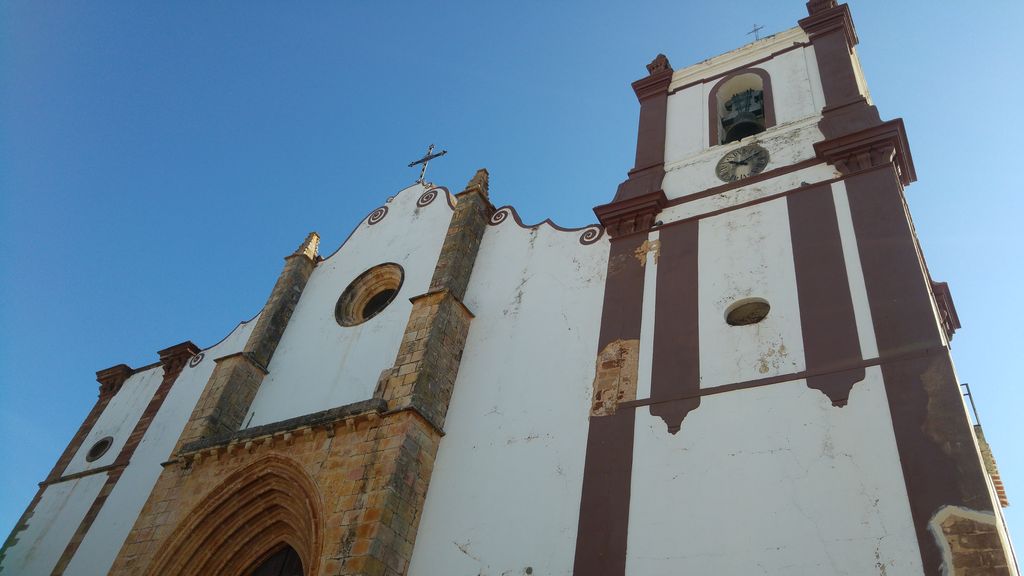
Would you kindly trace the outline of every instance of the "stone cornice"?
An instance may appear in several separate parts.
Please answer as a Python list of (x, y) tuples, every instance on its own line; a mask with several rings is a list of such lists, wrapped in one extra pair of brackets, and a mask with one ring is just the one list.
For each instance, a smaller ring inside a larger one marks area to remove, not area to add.
[(447, 298), (452, 299), (458, 306), (460, 310), (464, 313), (467, 318), (472, 319), (476, 317), (468, 308), (462, 300), (451, 293), (450, 289), (444, 288), (438, 290), (434, 290), (415, 296), (409, 298), (409, 301), (415, 305), (418, 302), (423, 301), (428, 304), (438, 303)]
[(663, 190), (657, 191), (595, 207), (594, 212), (601, 224), (612, 238), (623, 235), (650, 229), (654, 225), (655, 217), (667, 204), (667, 199)]
[(387, 410), (387, 404), (384, 400), (375, 398), (345, 405), (327, 410), (260, 426), (244, 429), (234, 433), (207, 438), (185, 444), (178, 454), (184, 457), (208, 450), (248, 441), (281, 435), (305, 428), (332, 426), (341, 421), (379, 416)]
[(260, 370), (265, 374), (269, 374), (269, 369), (253, 357), (251, 353), (242, 351), (215, 358), (214, 362), (218, 364), (222, 362), (236, 357), (240, 357), (253, 366)]
[(798, 21), (799, 25), (810, 37), (813, 42), (814, 37), (837, 31), (841, 31), (846, 38), (848, 49), (852, 51), (859, 41), (848, 5), (844, 3), (834, 7), (813, 11), (811, 15)]
[(96, 378), (100, 385), (99, 393), (101, 398), (107, 397), (111, 397), (117, 393), (125, 382), (134, 372), (130, 367), (124, 364), (119, 364), (112, 367), (96, 372)]
[(897, 118), (869, 128), (834, 138), (815, 143), (814, 148), (818, 157), (833, 165), (844, 175), (888, 163), (894, 164), (901, 183), (905, 186), (916, 180), (916, 174), (902, 119)]
[(655, 96), (666, 93), (673, 76), (673, 70), (667, 58), (664, 54), (658, 54), (647, 67), (649, 75), (632, 83), (632, 87), (639, 101)]

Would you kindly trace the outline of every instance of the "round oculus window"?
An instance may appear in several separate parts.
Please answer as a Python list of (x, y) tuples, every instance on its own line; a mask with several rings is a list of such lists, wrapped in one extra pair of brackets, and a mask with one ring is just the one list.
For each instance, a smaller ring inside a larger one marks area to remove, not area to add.
[(364, 272), (351, 282), (341, 295), (336, 305), (335, 314), (337, 322), (342, 326), (349, 327), (364, 323), (383, 311), (397, 296), (404, 280), (404, 271), (400, 265), (392, 263), (385, 263), (374, 267)]
[(759, 298), (748, 298), (734, 303), (726, 310), (726, 323), (732, 326), (742, 326), (754, 324), (761, 322), (768, 314), (770, 310), (770, 305), (766, 300)]
[(95, 461), (102, 457), (111, 447), (113, 440), (112, 436), (106, 436), (95, 442), (86, 454), (86, 461), (91, 462)]

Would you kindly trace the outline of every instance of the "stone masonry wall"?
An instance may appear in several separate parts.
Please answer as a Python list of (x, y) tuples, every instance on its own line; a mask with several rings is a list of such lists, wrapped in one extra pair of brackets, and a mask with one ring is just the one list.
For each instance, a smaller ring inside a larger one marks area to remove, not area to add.
[(319, 236), (315, 232), (310, 234), (295, 252), (286, 258), (286, 264), (276, 283), (242, 352), (216, 360), (217, 364), (181, 438), (179, 446), (202, 438), (232, 433), (239, 429), (265, 374), (266, 370), (316, 263)]
[[(307, 575), (401, 576), (407, 571), (445, 417), (473, 314), (461, 303), (492, 208), (487, 197), (487, 171), (480, 170), (459, 196), (428, 293), (413, 298), (413, 308), (395, 364), (382, 372), (374, 399), (287, 421), (242, 431), (234, 421), (243, 415), (263, 376), (260, 346), (247, 345), (244, 353), (221, 359), (179, 444), (176, 460), (168, 462), (113, 567), (111, 574), (188, 574), (205, 573), (241, 576), (286, 542), (301, 556)], [(287, 266), (279, 283), (299, 285), (309, 276), (291, 275)], [(272, 321), (267, 338), (281, 337)], [(283, 317), (265, 311), (260, 319)], [(258, 341), (259, 324), (249, 342)]]
[(1007, 555), (995, 524), (995, 517), (991, 515), (954, 507), (947, 507), (933, 519), (933, 533), (941, 531), (941, 536), (935, 535), (945, 541), (944, 573), (957, 576), (1009, 576), (1011, 572), (1008, 566)]
[[(235, 512), (220, 504), (231, 499), (235, 473), (245, 470), (249, 478), (261, 476), (260, 462), (274, 455), (277, 462), (286, 462), (316, 486), (316, 517), (290, 523), (289, 531), (281, 537), (290, 542), (323, 542), (319, 550), (296, 545), (308, 574), (356, 574), (379, 575), (402, 574), (408, 562), (440, 434), (411, 410), (385, 415), (369, 411), (330, 422), (281, 430), (253, 439), (245, 439), (186, 455), (181, 461), (168, 464), (112, 570), (111, 574), (233, 574), (225, 565), (247, 570), (278, 543), (275, 539), (255, 546), (252, 538), (223, 537), (214, 547), (204, 528), (231, 525)], [(270, 532), (280, 520), (268, 509), (245, 520), (251, 531)], [(238, 490), (258, 490), (259, 484), (241, 484)], [(271, 501), (264, 492), (258, 500)], [(319, 535), (295, 532), (318, 531)], [(185, 565), (174, 564), (184, 557)]]

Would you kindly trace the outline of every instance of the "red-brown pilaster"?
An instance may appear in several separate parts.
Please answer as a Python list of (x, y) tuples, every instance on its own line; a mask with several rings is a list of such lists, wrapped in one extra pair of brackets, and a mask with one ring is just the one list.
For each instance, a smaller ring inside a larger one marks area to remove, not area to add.
[(881, 123), (877, 109), (867, 101), (857, 80), (853, 52), (858, 40), (848, 6), (844, 4), (838, 5), (833, 1), (813, 1), (808, 3), (809, 16), (799, 21), (799, 25), (808, 35), (815, 50), (821, 83), (825, 98), (825, 105), (819, 127), (826, 138), (832, 138)]
[(61, 476), (75, 455), (112, 398), (119, 391), (126, 380), (133, 374), (133, 370), (125, 364), (119, 364), (96, 373), (99, 384), (99, 395), (96, 402), (52, 469), (43, 482), (41, 482), (37, 492), (0, 549), (0, 567), (7, 549), (17, 543), (17, 535), (26, 528), (47, 486), (59, 480)]
[[(618, 403), (635, 400), (644, 284), (644, 268), (637, 255), (647, 240), (646, 232), (653, 226), (657, 215), (668, 203), (660, 185), (664, 166), (659, 164), (657, 168), (661, 173), (653, 190), (655, 179), (640, 179), (622, 184), (614, 202), (594, 208), (595, 213), (611, 238), (610, 249), (599, 339), (593, 403), (589, 425), (573, 574), (584, 576), (621, 576), (625, 573), (635, 417), (635, 408), (618, 409)], [(649, 67), (653, 75), (661, 74), (666, 88), (672, 72), (657, 72)], [(644, 142), (644, 117), (642, 112), (640, 141)], [(662, 116), (661, 151), (663, 157), (664, 120)], [(640, 151), (642, 144), (638, 142), (638, 159), (643, 157)]]
[(163, 403), (175, 381), (189, 359), (201, 350), (189, 340), (158, 352), (164, 373), (160, 384), (144, 410), (114, 462), (113, 468), (107, 472), (107, 479), (66, 547), (51, 574), (53, 576), (62, 575), (84, 539), (103, 506), (130, 462), (135, 451)]
[[(964, 525), (970, 524), (972, 533), (992, 544), (985, 551), (988, 564), (975, 574), (1008, 574), (1009, 553), (1001, 548), (997, 534), (995, 510), (975, 443), (974, 432), (963, 407), (960, 389), (932, 307), (932, 289), (903, 195), (903, 187), (914, 179), (914, 169), (900, 121), (895, 120), (816, 144), (815, 150), (843, 173), (880, 358), (904, 358), (880, 364), (910, 506), (925, 574), (959, 573), (968, 564), (960, 564), (968, 555), (945, 556), (937, 538), (945, 538), (954, 549)], [(992, 519), (986, 523), (969, 514), (979, 514)]]
[(827, 184), (813, 187), (787, 197), (787, 203), (793, 251), (806, 370), (822, 374), (807, 378), (808, 387), (821, 391), (837, 406), (846, 406), (853, 385), (865, 378), (865, 369), (861, 367), (839, 371), (836, 367), (854, 364), (862, 360), (856, 321), (831, 185)]
[(614, 199), (617, 202), (660, 191), (665, 173), (664, 168), (664, 160), (668, 88), (671, 82), (673, 70), (667, 58), (660, 53), (647, 67), (649, 75), (633, 83), (632, 87), (640, 103), (640, 110), (635, 165), (628, 175), (628, 179), (619, 186)]
[[(662, 229), (659, 234), (659, 258), (666, 266), (658, 266), (653, 345), (653, 361), (651, 377), (650, 414), (663, 418), (670, 433), (674, 434), (680, 430), (683, 418), (700, 405), (700, 365), (698, 287), (698, 253), (699, 221), (694, 221)], [(692, 397), (680, 400), (667, 400), (688, 395)]]

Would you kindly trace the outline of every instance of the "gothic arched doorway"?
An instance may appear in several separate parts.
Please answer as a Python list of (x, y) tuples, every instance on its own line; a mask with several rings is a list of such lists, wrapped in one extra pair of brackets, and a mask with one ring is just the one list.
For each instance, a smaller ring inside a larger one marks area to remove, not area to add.
[[(321, 557), (323, 519), (320, 493), (315, 483), (295, 461), (279, 455), (268, 455), (233, 473), (199, 502), (178, 526), (161, 548), (146, 573), (151, 576), (184, 576), (198, 574), (225, 576), (284, 576), (318, 574)], [(281, 568), (296, 566), (298, 571), (280, 573)], [(276, 565), (279, 572), (263, 572), (259, 570), (272, 570)]]
[(249, 573), (248, 576), (304, 576), (301, 559), (296, 551), (290, 546), (286, 546), (270, 556)]

